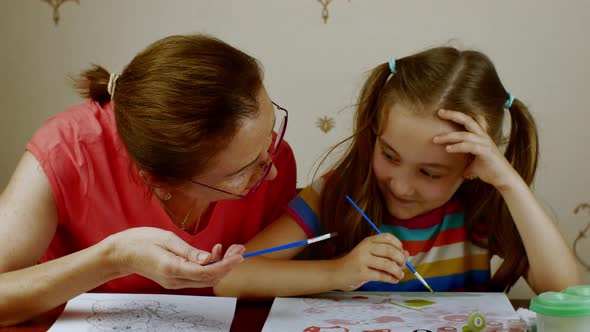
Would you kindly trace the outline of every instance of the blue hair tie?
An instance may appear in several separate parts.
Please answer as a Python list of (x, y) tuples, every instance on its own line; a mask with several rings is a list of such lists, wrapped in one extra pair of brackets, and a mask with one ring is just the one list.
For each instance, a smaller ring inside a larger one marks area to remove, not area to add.
[(515, 98), (511, 93), (507, 93), (509, 94), (509, 96), (508, 101), (507, 99), (504, 105), (505, 110), (506, 109), (510, 109)]
[(395, 74), (396, 72), (396, 60), (393, 58), (389, 60), (389, 66), (391, 73), (391, 74)]

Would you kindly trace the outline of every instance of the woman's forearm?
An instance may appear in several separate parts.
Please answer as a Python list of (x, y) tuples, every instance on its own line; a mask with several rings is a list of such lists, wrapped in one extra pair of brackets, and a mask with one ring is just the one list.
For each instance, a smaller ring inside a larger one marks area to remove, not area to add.
[(111, 263), (109, 246), (103, 241), (97, 245), (61, 258), (23, 269), (0, 274), (0, 326), (12, 325), (25, 321), (62, 304), (74, 297), (98, 286), (110, 280), (123, 276)]

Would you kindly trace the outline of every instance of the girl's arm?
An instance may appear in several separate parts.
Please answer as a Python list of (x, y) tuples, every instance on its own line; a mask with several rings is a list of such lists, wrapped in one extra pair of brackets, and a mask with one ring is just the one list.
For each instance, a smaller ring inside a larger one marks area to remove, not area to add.
[(446, 145), (446, 150), (451, 153), (465, 153), (472, 154), (475, 158), (464, 172), (466, 178), (478, 178), (492, 185), (500, 192), (508, 207), (523, 241), (530, 266), (526, 278), (533, 290), (538, 293), (548, 291), (558, 291), (581, 282), (574, 257), (554, 223), (544, 211), (525, 182), (503, 155), (479, 122), (465, 114), (448, 110), (439, 110), (438, 114), (440, 118), (452, 121), (465, 127), (466, 131), (458, 131), (445, 134), (436, 137), (432, 140), (438, 144)]
[[(347, 255), (337, 259), (327, 260), (290, 260), (305, 248), (301, 247), (276, 252), (263, 256), (248, 258), (225, 277), (220, 282), (214, 289), (216, 295), (251, 299), (306, 295), (335, 290), (354, 290), (369, 281), (380, 281), (396, 283), (403, 278), (402, 268), (407, 257), (403, 252), (401, 242), (391, 234), (380, 234), (365, 239)], [(271, 224), (246, 244), (247, 251), (250, 252), (306, 239), (309, 237), (291, 216), (285, 214)], [(338, 236), (326, 241), (339, 241)]]
[(135, 273), (145, 276), (169, 288), (204, 287), (213, 285), (235, 265), (241, 261), (242, 246), (230, 248), (222, 262), (206, 266), (201, 265), (213, 259), (219, 259), (221, 254), (219, 247), (203, 261), (197, 259), (197, 255), (204, 252), (191, 247), (171, 233), (152, 228), (134, 228), (111, 236), (96, 245), (61, 258), (36, 265), (48, 247), (56, 231), (58, 220), (58, 213), (49, 182), (36, 159), (28, 151), (21, 160), (7, 187), (0, 197), (0, 326), (19, 323), (58, 306), (77, 295), (94, 288), (112, 279)]
[(548, 291), (560, 291), (566, 288), (580, 283), (580, 277), (575, 257), (554, 223), (541, 206), (527, 185), (515, 171), (514, 178), (509, 185), (497, 188), (503, 197), (512, 215), (523, 242), (528, 258), (530, 266), (525, 279), (536, 293), (540, 293)]

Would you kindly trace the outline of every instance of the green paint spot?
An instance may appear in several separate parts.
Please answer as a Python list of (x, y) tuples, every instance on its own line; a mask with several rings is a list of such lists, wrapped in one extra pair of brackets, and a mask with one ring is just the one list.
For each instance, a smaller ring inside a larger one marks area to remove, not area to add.
[(416, 311), (422, 312), (422, 310), (418, 309), (408, 306), (404, 305), (391, 301), (390, 300), (390, 304), (407, 309), (413, 310)]
[(410, 300), (403, 301), (406, 305), (414, 307), (425, 307), (437, 303), (432, 301), (421, 299), (410, 299)]

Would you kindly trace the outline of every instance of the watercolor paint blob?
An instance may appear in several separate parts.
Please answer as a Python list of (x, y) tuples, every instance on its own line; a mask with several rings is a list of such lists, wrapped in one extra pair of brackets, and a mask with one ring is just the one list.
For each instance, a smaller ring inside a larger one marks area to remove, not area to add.
[(425, 307), (437, 303), (432, 301), (421, 299), (410, 299), (410, 300), (403, 301), (406, 305), (414, 307)]

